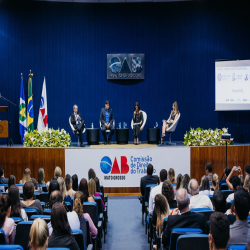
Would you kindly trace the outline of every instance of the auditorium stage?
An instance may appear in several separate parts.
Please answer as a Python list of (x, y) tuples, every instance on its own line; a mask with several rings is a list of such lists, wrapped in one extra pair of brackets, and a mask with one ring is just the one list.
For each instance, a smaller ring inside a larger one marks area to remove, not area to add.
[[(32, 176), (37, 177), (37, 170), (42, 167), (45, 169), (46, 181), (50, 180), (53, 176), (55, 166), (60, 166), (64, 177), (66, 172), (71, 175), (78, 174), (78, 179), (87, 178), (87, 173), (90, 167), (96, 171), (98, 177), (102, 180), (105, 192), (111, 195), (127, 195), (132, 194), (137, 195), (140, 191), (140, 178), (145, 175), (146, 165), (151, 162), (154, 165), (157, 175), (162, 168), (168, 169), (171, 167), (175, 169), (176, 177), (179, 173), (186, 174), (190, 174), (191, 178), (196, 178), (199, 182), (205, 171), (205, 163), (211, 161), (213, 165), (213, 172), (218, 174), (220, 179), (225, 167), (226, 146), (197, 147), (187, 147), (180, 143), (175, 146), (159, 146), (142, 143), (141, 145), (136, 146), (132, 144), (124, 145), (110, 144), (112, 145), (102, 145), (80, 148), (75, 146), (68, 148), (25, 148), (20, 145), (13, 147), (0, 146), (0, 164), (4, 169), (7, 179), (11, 173), (16, 176), (17, 182), (21, 181), (23, 170), (30, 167)], [(227, 153), (227, 165), (231, 167), (235, 165), (243, 168), (250, 163), (250, 145), (246, 144), (242, 145), (236, 145), (228, 146)]]

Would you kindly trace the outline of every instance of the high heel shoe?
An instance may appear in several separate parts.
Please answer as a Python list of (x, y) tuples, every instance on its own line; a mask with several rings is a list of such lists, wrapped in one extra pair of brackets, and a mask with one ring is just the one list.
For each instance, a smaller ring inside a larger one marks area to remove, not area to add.
[(163, 137), (161, 137), (161, 143), (158, 145), (163, 145)]

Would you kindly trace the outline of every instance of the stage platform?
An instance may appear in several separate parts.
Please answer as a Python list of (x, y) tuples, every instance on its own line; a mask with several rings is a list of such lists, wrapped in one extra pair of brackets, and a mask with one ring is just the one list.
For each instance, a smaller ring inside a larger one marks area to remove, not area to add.
[[(75, 145), (69, 148), (25, 148), (21, 145), (16, 145), (10, 148), (3, 145), (0, 146), (0, 164), (4, 169), (7, 179), (11, 173), (16, 176), (17, 182), (21, 180), (23, 172), (25, 168), (30, 168), (33, 177), (37, 178), (37, 170), (42, 167), (45, 169), (46, 181), (50, 180), (53, 176), (55, 167), (60, 166), (65, 177), (65, 173), (72, 174), (78, 174), (78, 179), (87, 178), (88, 168), (93, 168), (96, 172), (98, 177), (102, 180), (105, 192), (111, 195), (138, 195), (140, 192), (140, 178), (145, 175), (146, 165), (151, 162), (154, 165), (157, 175), (163, 167), (168, 170), (171, 167), (175, 169), (176, 177), (179, 173), (186, 174), (190, 174), (191, 178), (196, 178), (199, 182), (205, 173), (205, 163), (211, 161), (213, 165), (213, 172), (218, 174), (220, 179), (226, 164), (226, 146), (196, 147), (185, 147), (182, 142), (178, 142), (175, 146), (163, 145), (165, 146), (152, 145), (144, 143), (137, 145), (132, 144), (122, 145), (117, 144), (88, 146), (81, 148)], [(228, 147), (227, 160), (228, 167), (237, 166), (241, 166), (243, 170), (246, 165), (250, 164), (250, 144), (235, 144)]]

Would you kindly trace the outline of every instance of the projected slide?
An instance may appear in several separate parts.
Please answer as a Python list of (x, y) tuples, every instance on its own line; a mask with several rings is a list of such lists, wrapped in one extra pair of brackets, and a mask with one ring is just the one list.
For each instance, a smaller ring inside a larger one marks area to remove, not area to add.
[(239, 60), (235, 61), (216, 61), (215, 64), (215, 111), (238, 110), (250, 110), (250, 60)]

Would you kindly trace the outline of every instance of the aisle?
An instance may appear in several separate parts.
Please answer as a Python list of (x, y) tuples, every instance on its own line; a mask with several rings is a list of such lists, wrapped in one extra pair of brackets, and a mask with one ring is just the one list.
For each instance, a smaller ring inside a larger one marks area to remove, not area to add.
[(109, 209), (108, 214), (109, 218), (108, 227), (108, 233), (106, 236), (106, 242), (103, 246), (102, 250), (124, 250), (133, 249), (140, 250), (149, 249), (149, 245), (147, 242), (147, 237), (145, 234), (145, 228), (141, 224), (141, 205), (137, 197), (133, 196), (128, 197), (109, 197), (109, 201), (108, 207)]

